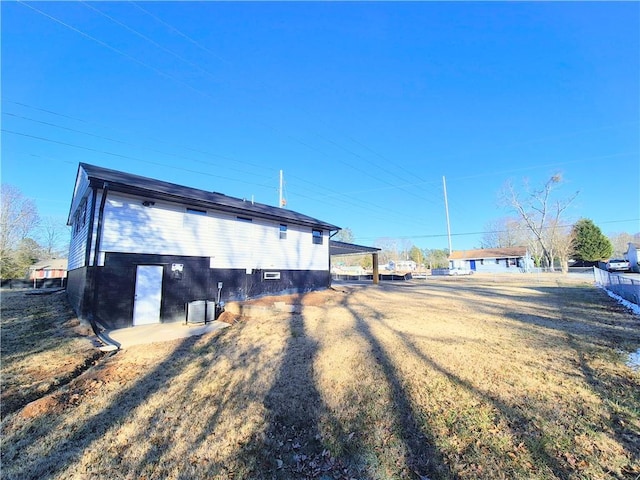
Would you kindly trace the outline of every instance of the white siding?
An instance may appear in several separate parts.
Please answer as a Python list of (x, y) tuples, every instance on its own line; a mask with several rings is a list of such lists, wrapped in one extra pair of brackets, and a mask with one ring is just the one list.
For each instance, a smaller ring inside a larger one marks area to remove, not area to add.
[[(72, 222), (72, 232), (69, 250), (68, 261), (68, 270), (73, 270), (85, 266), (87, 238), (88, 234), (91, 215), (91, 207), (93, 196), (93, 192), (89, 190), (87, 196), (79, 199), (74, 197), (73, 203), (77, 207), (71, 211), (70, 218)], [(82, 220), (75, 216), (84, 199), (86, 207), (83, 225), (81, 227), (75, 225)], [(75, 189), (80, 194), (84, 195), (88, 189), (82, 190)], [(88, 182), (86, 186), (88, 187)]]
[(113, 193), (109, 193), (104, 212), (103, 236), (100, 250), (105, 252), (139, 253), (211, 257), (211, 267), (218, 268), (317, 270), (329, 270), (329, 244), (327, 232), (323, 232), (323, 245), (312, 244), (312, 228), (288, 224), (287, 239), (279, 239), (280, 222), (253, 218), (251, 222), (238, 220), (236, 216), (210, 211), (205, 215), (187, 213), (184, 205), (156, 202), (152, 207), (144, 207), (140, 198)]

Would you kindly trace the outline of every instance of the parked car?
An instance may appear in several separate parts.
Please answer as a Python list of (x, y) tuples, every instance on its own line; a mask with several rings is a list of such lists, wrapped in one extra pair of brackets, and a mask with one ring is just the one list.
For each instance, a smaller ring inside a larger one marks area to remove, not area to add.
[(607, 262), (606, 267), (609, 272), (618, 271), (624, 271), (622, 272), (630, 271), (630, 265), (628, 261), (623, 259), (612, 259)]
[(467, 268), (461, 267), (457, 267), (449, 269), (448, 274), (451, 275), (455, 276), (462, 275), (471, 275), (474, 273), (473, 270)]

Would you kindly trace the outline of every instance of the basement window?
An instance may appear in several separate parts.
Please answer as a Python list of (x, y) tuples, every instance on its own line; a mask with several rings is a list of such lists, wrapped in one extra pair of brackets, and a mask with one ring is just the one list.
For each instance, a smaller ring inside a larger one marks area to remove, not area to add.
[(319, 244), (319, 245), (323, 244), (323, 234), (322, 230), (314, 229), (312, 231), (312, 240), (313, 244)]
[(280, 272), (264, 272), (264, 277), (262, 277), (266, 280), (280, 280), (281, 276)]
[(285, 224), (280, 224), (279, 229), (279, 237), (282, 241), (283, 240), (287, 238), (287, 225)]

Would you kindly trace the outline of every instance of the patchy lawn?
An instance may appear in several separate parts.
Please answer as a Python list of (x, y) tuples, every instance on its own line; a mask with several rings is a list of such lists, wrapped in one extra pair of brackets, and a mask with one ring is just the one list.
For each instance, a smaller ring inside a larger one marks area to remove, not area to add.
[(90, 337), (91, 329), (81, 325), (67, 301), (65, 292), (58, 290), (10, 290), (6, 289), (1, 291), (1, 346), (2, 358), (1, 392), (2, 417), (21, 408), (34, 399), (39, 398), (71, 380), (101, 356)]
[(302, 305), (300, 314), (279, 313), (268, 319), (248, 319), (212, 335), (131, 348), (105, 359), (68, 384), (6, 417), (2, 424), (2, 469), (6, 478), (189, 478), (456, 479), (636, 479), (640, 473), (640, 373), (624, 365), (624, 352), (640, 349), (640, 319), (626, 311), (601, 291), (581, 281), (561, 276), (443, 278), (363, 287), (344, 287), (287, 299)]

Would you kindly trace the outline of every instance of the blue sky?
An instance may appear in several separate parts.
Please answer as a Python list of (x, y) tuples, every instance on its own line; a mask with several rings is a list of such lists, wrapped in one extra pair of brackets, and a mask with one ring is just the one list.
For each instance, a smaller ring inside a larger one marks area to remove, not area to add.
[(640, 232), (640, 6), (639, 2), (485, 3), (447, 2), (370, 3), (248, 2), (2, 2), (2, 182), (13, 184), (36, 201), (41, 215), (66, 218), (78, 163), (85, 162), (269, 204), (277, 205), (279, 170), (284, 170), (286, 207), (353, 230), (357, 244), (373, 245), (378, 237), (407, 238), (420, 248), (447, 248), (442, 176), (446, 177), (454, 250), (478, 247), (487, 223), (510, 214), (498, 205), (498, 193), (508, 179), (520, 186), (525, 177), (536, 186), (560, 171), (564, 180), (558, 199), (581, 191), (565, 216), (569, 222), (586, 216), (607, 232)]

